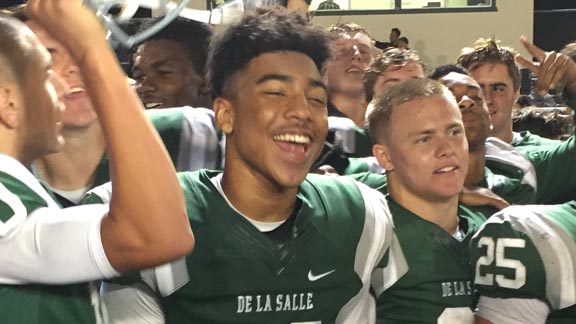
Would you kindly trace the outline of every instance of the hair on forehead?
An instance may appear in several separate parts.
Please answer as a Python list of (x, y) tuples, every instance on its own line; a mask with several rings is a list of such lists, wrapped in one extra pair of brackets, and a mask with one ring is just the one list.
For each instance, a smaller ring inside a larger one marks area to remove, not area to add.
[[(210, 25), (181, 17), (177, 17), (176, 19), (159, 31), (133, 48), (130, 57), (132, 57), (138, 46), (147, 42), (157, 40), (166, 40), (173, 41), (181, 45), (187, 51), (186, 56), (192, 64), (194, 69), (199, 75), (204, 76), (206, 71), (206, 65), (208, 57), (208, 50), (209, 44), (213, 31)], [(157, 17), (155, 18), (134, 19), (133, 23), (138, 32), (142, 32), (149, 29), (165, 17)], [(133, 65), (132, 58), (130, 63)]]
[(0, 79), (13, 79), (21, 86), (26, 78), (28, 70), (31, 48), (34, 46), (33, 41), (33, 33), (20, 21), (0, 13)]
[(348, 34), (349, 33), (362, 33), (366, 35), (372, 40), (372, 36), (370, 34), (367, 29), (366, 29), (360, 25), (352, 22), (346, 22), (344, 23), (340, 23), (335, 25), (331, 25), (328, 29), (328, 30), (331, 34), (336, 36), (339, 34), (344, 33)]
[(417, 51), (397, 48), (392, 48), (382, 53), (377, 54), (370, 66), (365, 71), (363, 81), (366, 99), (369, 102), (374, 98), (374, 87), (380, 75), (390, 66), (397, 66), (399, 67), (404, 66), (410, 63), (416, 63), (421, 66), (423, 71), (426, 71), (426, 67), (424, 63), (421, 59)]
[(235, 73), (241, 70), (253, 59), (265, 53), (288, 51), (293, 51), (301, 53), (310, 57), (319, 71), (323, 71), (324, 64), (329, 56), (328, 36), (325, 31), (312, 25), (304, 14), (294, 11), (288, 11), (280, 7), (259, 9), (244, 16), (241, 21), (228, 27), (223, 33), (214, 36), (210, 46), (209, 67), (208, 77), (213, 89), (214, 97), (222, 97), (225, 88), (227, 96), (232, 94), (227, 92), (235, 87), (229, 83), (233, 82)]
[(415, 79), (410, 79), (394, 85), (389, 88), (380, 96), (376, 97), (373, 101), (374, 106), (368, 117), (368, 132), (373, 143), (382, 143), (387, 136), (387, 132), (390, 127), (392, 112), (399, 106), (405, 103), (438, 95), (444, 95), (447, 99), (452, 101), (456, 104), (453, 96), (449, 90), (443, 85), (437, 81), (425, 78), (419, 78)]
[(518, 66), (515, 61), (515, 57), (518, 53), (512, 48), (503, 46), (499, 46), (498, 41), (492, 38), (490, 39), (486, 39), (480, 38), (474, 43), (472, 47), (466, 47), (462, 49), (457, 61), (458, 64), (472, 72), (481, 65), (488, 64), (503, 64), (506, 68), (509, 75), (513, 82), (514, 89), (517, 90), (520, 88), (521, 75)]

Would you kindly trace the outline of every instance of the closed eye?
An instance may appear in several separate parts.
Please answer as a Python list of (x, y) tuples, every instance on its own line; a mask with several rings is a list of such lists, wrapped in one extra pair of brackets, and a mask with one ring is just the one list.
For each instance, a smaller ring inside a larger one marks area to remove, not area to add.
[(327, 99), (325, 98), (313, 97), (309, 97), (309, 100), (313, 101), (320, 104), (325, 105), (327, 104)]
[(284, 96), (284, 93), (279, 91), (265, 91), (264, 93), (269, 96)]
[(416, 139), (416, 143), (419, 144), (424, 144), (429, 142), (431, 138), (430, 136), (421, 136)]
[(460, 135), (464, 133), (464, 130), (460, 128), (455, 128), (450, 131), (450, 135), (452, 136), (456, 136)]

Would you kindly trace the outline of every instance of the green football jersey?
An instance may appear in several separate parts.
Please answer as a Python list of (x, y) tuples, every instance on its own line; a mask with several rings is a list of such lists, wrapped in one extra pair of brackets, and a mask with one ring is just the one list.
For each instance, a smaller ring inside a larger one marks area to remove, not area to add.
[(536, 146), (530, 145), (514, 147), (496, 138), (488, 138), (486, 146), (486, 165), (495, 173), (507, 176), (507, 177), (520, 180), (522, 184), (527, 184), (535, 189), (535, 204), (550, 204), (567, 202), (576, 198), (576, 144), (576, 140), (573, 135), (568, 140), (554, 144)]
[[(142, 272), (141, 278), (161, 296), (161, 304), (167, 324), (193, 323), (197, 324), (262, 323), (288, 324), (293, 323), (373, 323), (375, 319), (375, 301), (369, 289), (382, 290), (389, 286), (407, 271), (403, 255), (393, 231), (392, 221), (383, 195), (349, 179), (310, 175), (300, 186), (297, 197), (300, 206), (292, 216), (276, 229), (266, 233), (262, 232), (228, 203), (219, 184), (219, 172), (202, 170), (179, 175), (186, 198), (187, 210), (195, 237), (195, 249), (184, 261)], [(107, 306), (112, 318), (131, 304)]]
[[(203, 108), (180, 107), (182, 108), (151, 109), (147, 110), (146, 114), (158, 132), (172, 160), (177, 171), (193, 171), (201, 168), (218, 169), (222, 167), (223, 156), (221, 152), (219, 133), (215, 125), (213, 111)], [(95, 173), (93, 188), (110, 181), (108, 156), (104, 156)]]
[[(20, 283), (21, 279), (4, 278), (0, 275), (0, 323), (51, 324), (73, 323), (84, 324), (102, 323), (97, 290), (91, 284), (57, 285), (30, 285), (8, 284), (3, 283)], [(0, 154), (0, 237), (11, 235), (20, 235), (17, 231), (17, 225), (25, 220), (21, 216), (27, 217), (39, 208), (48, 207), (58, 208), (56, 204), (42, 187), (22, 165), (15, 166), (16, 161)], [(26, 260), (21, 263), (15, 262), (4, 262), (1, 267), (25, 267)], [(13, 248), (11, 252), (17, 257), (21, 253), (32, 255), (38, 252)], [(37, 246), (38, 250), (42, 250), (42, 246)], [(25, 240), (25, 236), (18, 239)], [(16, 167), (8, 167), (12, 164)], [(39, 277), (39, 282), (43, 279)]]
[(469, 261), (468, 247), (471, 237), (485, 220), (484, 216), (463, 206), (459, 206), (458, 212), (459, 222), (459, 228), (462, 234), (461, 241), (455, 238), (437, 225), (422, 218), (401, 206), (389, 197), (388, 202), (394, 219), (395, 231), (408, 264), (409, 271), (389, 288), (381, 292), (377, 291), (378, 318), (377, 323), (428, 323), (432, 324), (473, 323), (473, 315), (474, 299), (472, 287), (472, 276)]
[(471, 260), (474, 267), (474, 283), (480, 295), (495, 298), (515, 298), (538, 299), (543, 301), (551, 308), (550, 322), (559, 323), (576, 323), (576, 229), (576, 201), (560, 205), (535, 205), (510, 207), (491, 217), (481, 228), (471, 241), (470, 247)]
[(562, 141), (542, 137), (538, 135), (530, 133), (529, 131), (523, 131), (519, 132), (514, 132), (514, 139), (512, 143), (514, 147), (528, 146), (532, 146), (551, 145), (549, 144), (556, 145)]
[(372, 155), (372, 143), (366, 130), (355, 125), (355, 123), (350, 119), (346, 117), (328, 116), (328, 123), (329, 131), (327, 136), (327, 140), (329, 143), (338, 145), (342, 147), (343, 152), (353, 157), (366, 157)]

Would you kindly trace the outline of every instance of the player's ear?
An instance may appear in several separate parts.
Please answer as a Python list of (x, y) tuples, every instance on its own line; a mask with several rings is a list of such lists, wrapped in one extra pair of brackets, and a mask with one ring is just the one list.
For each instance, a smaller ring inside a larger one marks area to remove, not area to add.
[(20, 99), (15, 88), (7, 85), (0, 84), (0, 124), (4, 125), (7, 129), (13, 129), (18, 126), (19, 115), (22, 109)]
[(390, 158), (389, 150), (387, 146), (384, 144), (374, 144), (372, 148), (372, 151), (374, 156), (377, 160), (380, 166), (386, 170), (388, 172), (392, 171), (394, 170), (394, 166)]
[(232, 133), (234, 126), (234, 112), (232, 104), (230, 101), (221, 97), (219, 97), (214, 100), (213, 104), (213, 108), (215, 112), (215, 116), (217, 125), (223, 132), (227, 134)]

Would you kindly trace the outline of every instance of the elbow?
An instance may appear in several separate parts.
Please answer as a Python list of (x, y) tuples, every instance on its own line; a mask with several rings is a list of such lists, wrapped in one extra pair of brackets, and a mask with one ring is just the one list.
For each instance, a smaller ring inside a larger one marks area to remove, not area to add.
[[(155, 243), (151, 244), (148, 241), (148, 246), (153, 245), (159, 259), (163, 259), (167, 261), (171, 261), (179, 259), (191, 253), (195, 245), (195, 238), (192, 230), (190, 227), (186, 213), (183, 211), (181, 216), (177, 216), (186, 220), (186, 223), (176, 227), (172, 227), (173, 230), (165, 231), (163, 235), (159, 235), (155, 236)], [(150, 251), (149, 247), (147, 251)]]

